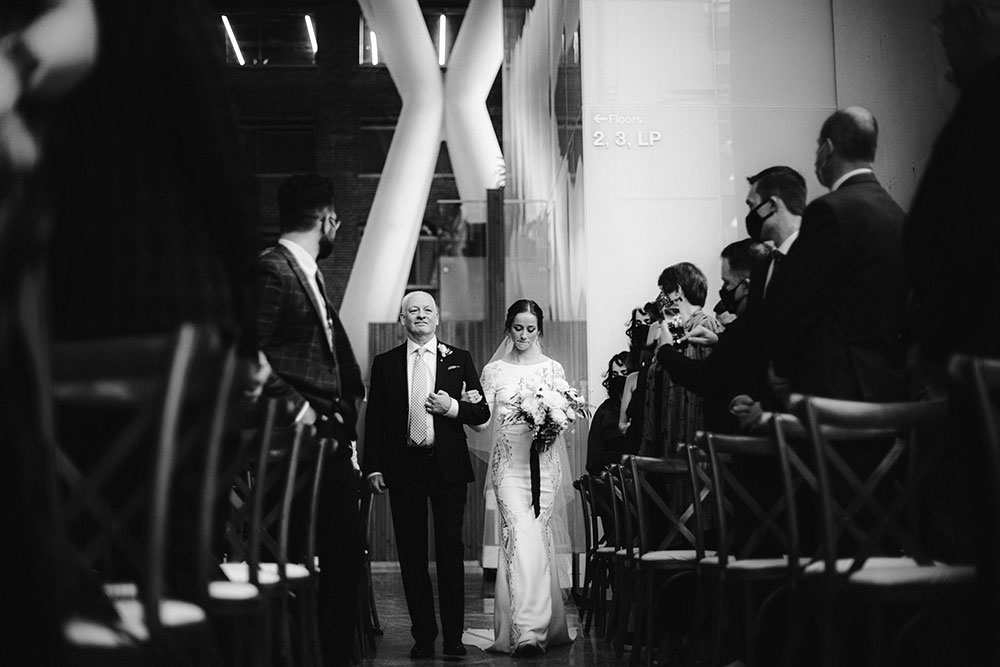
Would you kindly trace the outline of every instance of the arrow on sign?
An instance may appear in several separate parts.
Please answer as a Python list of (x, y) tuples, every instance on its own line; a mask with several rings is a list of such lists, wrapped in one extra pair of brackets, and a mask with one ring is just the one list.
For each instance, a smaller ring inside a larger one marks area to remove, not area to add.
[(608, 118), (599, 114), (594, 114), (596, 115), (592, 118), (596, 123), (600, 123), (606, 120)]

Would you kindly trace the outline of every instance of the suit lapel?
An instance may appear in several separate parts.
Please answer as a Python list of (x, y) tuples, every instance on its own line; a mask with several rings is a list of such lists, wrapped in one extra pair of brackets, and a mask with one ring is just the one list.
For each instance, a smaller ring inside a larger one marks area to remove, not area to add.
[[(401, 403), (405, 409), (408, 409), (409, 401), (408, 367), (407, 346), (405, 342), (395, 349), (395, 358), (393, 366), (395, 367), (397, 376), (395, 385), (399, 388), (396, 391), (397, 398)], [(406, 412), (404, 412), (404, 422), (406, 418)]]
[(327, 341), (326, 348), (333, 352), (329, 337), (326, 336), (326, 330), (327, 324), (322, 306), (316, 296), (311, 284), (311, 280), (304, 272), (290, 251), (280, 244), (275, 246), (287, 261), (299, 281), (302, 288), (307, 298), (312, 305), (315, 314), (319, 322), (321, 329), (324, 333), (323, 339)]

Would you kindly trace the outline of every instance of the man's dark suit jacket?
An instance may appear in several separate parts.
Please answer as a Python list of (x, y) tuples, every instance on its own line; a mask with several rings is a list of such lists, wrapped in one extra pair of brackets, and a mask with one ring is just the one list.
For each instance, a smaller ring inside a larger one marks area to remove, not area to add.
[(283, 399), (286, 419), (294, 418), (306, 400), (319, 415), (330, 416), (341, 412), (352, 432), (355, 418), (354, 399), (364, 396), (364, 384), (349, 341), (337, 314), (328, 302), (327, 309), (333, 323), (334, 343), (332, 349), (326, 337), (322, 311), (311, 287), (312, 278), (306, 276), (288, 249), (278, 244), (264, 251), (259, 258), (256, 280), (258, 341), (273, 370), (264, 388), (265, 395)]
[(836, 190), (811, 202), (804, 212), (798, 238), (781, 266), (783, 284), (775, 296), (773, 319), (769, 326), (774, 370), (778, 376), (789, 379), (793, 392), (855, 400), (884, 401), (905, 399), (908, 393), (901, 341), (907, 291), (902, 258), (902, 230), (905, 214), (870, 172), (851, 177)]
[[(914, 324), (923, 357), (943, 364), (953, 351), (1000, 357), (1000, 208), (997, 198), (1000, 177), (1000, 59), (996, 59), (966, 88), (954, 113), (939, 136), (913, 202), (904, 233), (905, 261), (918, 309)], [(957, 334), (954, 314), (958, 314), (961, 323)]]
[(661, 346), (657, 352), (658, 364), (667, 371), (674, 382), (704, 398), (703, 407), (704, 424), (706, 429), (718, 432), (735, 432), (738, 427), (735, 419), (728, 411), (729, 402), (735, 394), (737, 368), (740, 364), (740, 358), (745, 352), (746, 346), (745, 342), (747, 323), (743, 315), (726, 326), (708, 356), (703, 359), (692, 359), (673, 347), (666, 345)]
[[(372, 368), (369, 395), (365, 421), (364, 470), (366, 475), (380, 471), (389, 487), (399, 466), (406, 465), (405, 449), (408, 436), (408, 367), (405, 343), (375, 357)], [(485, 399), (475, 404), (460, 401), (464, 384), (466, 391), (475, 390), (483, 394), (479, 375), (468, 351), (438, 342), (435, 391), (444, 390), (455, 400), (459, 400), (459, 413), (455, 419), (437, 415), (433, 417), (437, 461), (444, 479), (452, 483), (467, 483), (475, 480), (463, 424), (475, 425), (485, 423), (491, 414)]]

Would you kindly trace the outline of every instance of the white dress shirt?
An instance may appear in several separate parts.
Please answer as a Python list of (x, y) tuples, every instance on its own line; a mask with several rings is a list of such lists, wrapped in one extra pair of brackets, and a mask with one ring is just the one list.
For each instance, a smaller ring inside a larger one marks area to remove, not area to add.
[(830, 189), (831, 192), (837, 190), (845, 181), (854, 176), (866, 173), (874, 173), (872, 168), (857, 168), (859, 169), (852, 170), (844, 174), (834, 182)]

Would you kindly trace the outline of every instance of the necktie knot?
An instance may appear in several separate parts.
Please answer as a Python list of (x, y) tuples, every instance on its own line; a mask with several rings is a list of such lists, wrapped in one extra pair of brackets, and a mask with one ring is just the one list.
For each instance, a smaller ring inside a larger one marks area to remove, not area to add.
[(781, 263), (785, 257), (784, 253), (778, 250), (772, 252), (773, 262), (777, 265)]

